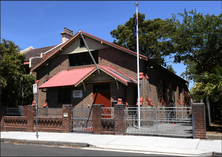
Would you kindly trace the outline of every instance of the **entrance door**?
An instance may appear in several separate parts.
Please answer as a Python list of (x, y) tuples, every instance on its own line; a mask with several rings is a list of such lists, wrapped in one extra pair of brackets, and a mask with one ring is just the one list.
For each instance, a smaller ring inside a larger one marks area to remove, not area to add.
[[(102, 83), (98, 84), (94, 84), (94, 104), (103, 104), (105, 108), (106, 107), (111, 107), (110, 100), (110, 84), (108, 83)], [(104, 118), (111, 118), (111, 109), (107, 109), (109, 110), (104, 110), (104, 116), (105, 114)]]

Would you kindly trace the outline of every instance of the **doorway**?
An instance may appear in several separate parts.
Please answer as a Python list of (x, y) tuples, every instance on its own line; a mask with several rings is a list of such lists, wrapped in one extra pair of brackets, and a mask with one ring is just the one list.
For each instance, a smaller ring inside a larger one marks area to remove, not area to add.
[[(94, 84), (93, 93), (93, 103), (96, 104), (103, 104), (105, 108), (106, 107), (111, 107), (110, 98), (110, 83), (97, 83), (99, 84)], [(107, 113), (104, 113), (104, 115), (107, 115), (103, 117), (105, 118), (111, 118), (111, 114), (109, 114), (109, 110), (105, 110), (103, 111)]]

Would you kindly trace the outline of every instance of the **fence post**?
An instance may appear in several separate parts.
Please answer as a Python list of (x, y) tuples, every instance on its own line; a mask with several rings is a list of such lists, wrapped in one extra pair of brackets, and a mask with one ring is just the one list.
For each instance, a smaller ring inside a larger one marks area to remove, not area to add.
[(1, 109), (0, 113), (1, 115), (0, 114), (1, 127), (1, 131), (4, 131), (4, 117), (6, 113), (6, 107), (2, 106), (1, 106), (0, 110)]
[(27, 127), (26, 131), (29, 132), (34, 132), (34, 122), (35, 110), (35, 106), (34, 105), (30, 105), (28, 106), (27, 115)]
[(205, 110), (205, 104), (203, 103), (194, 103), (193, 106), (192, 110), (194, 117), (195, 134), (195, 138), (200, 139), (206, 139), (206, 125)]
[(93, 104), (93, 116), (92, 120), (93, 126), (93, 134), (101, 134), (102, 128), (101, 120), (102, 118), (103, 109), (104, 105), (102, 104)]
[(71, 132), (71, 117), (72, 119), (71, 115), (71, 111), (73, 108), (72, 104), (64, 104), (62, 107), (62, 131), (63, 133), (67, 133)]
[(125, 122), (124, 124), (125, 120), (124, 112), (125, 108), (125, 104), (117, 104), (119, 105), (115, 105), (114, 108), (114, 114), (115, 128), (114, 126), (115, 131), (115, 135), (125, 135)]

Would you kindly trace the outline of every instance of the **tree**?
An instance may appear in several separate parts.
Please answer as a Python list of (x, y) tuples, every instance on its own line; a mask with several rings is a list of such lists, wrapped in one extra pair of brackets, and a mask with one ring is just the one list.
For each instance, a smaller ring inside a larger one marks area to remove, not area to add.
[[(222, 66), (222, 14), (218, 15), (203, 15), (203, 13), (197, 13), (196, 9), (188, 12), (185, 9), (184, 13), (178, 13), (179, 16), (183, 18), (183, 21), (181, 22), (177, 20), (175, 15), (172, 15), (172, 18), (167, 20), (173, 22), (176, 26), (176, 30), (175, 34), (171, 38), (171, 42), (173, 42), (175, 50), (175, 57), (174, 62), (178, 63), (183, 62), (187, 67), (187, 72), (182, 73), (182, 77), (187, 75), (190, 80), (194, 80), (196, 86), (191, 89), (191, 93), (195, 100), (206, 99), (204, 98), (209, 97), (211, 107), (213, 111), (217, 111), (219, 106), (221, 106), (221, 100), (218, 98), (221, 97), (221, 81), (219, 72)], [(216, 112), (210, 115), (215, 116), (222, 113), (215, 114)]]
[[(152, 59), (158, 64), (166, 66), (166, 64), (165, 60), (166, 56), (171, 57), (171, 53), (174, 49), (174, 47), (172, 43), (170, 38), (172, 35), (176, 30), (175, 24), (170, 19), (169, 21), (160, 19), (161, 18), (157, 18), (153, 20), (147, 19), (149, 20), (145, 20), (145, 14), (138, 13), (139, 35), (139, 50), (140, 54), (147, 56), (147, 57)], [(136, 51), (136, 39), (133, 38), (133, 33), (135, 22), (136, 14), (133, 14), (135, 15), (128, 20), (124, 25), (118, 25), (117, 29), (112, 30), (110, 33), (113, 38), (117, 38), (113, 41), (113, 43), (134, 51)]]
[(172, 67), (172, 65), (168, 65), (167, 64), (166, 69), (175, 74), (176, 74), (176, 72)]
[(213, 73), (215, 67), (219, 66), (222, 67), (222, 13), (218, 16), (214, 15), (203, 15), (203, 13), (197, 13), (195, 9), (187, 12), (185, 8), (184, 14), (178, 13), (179, 16), (183, 17), (183, 21), (182, 23), (178, 20), (174, 14), (171, 19), (168, 19), (168, 21), (172, 21), (176, 26), (176, 33), (171, 36), (171, 41), (174, 45), (175, 51), (174, 49), (175, 57), (174, 62), (178, 63), (183, 62), (188, 65), (192, 68), (183, 74), (187, 74), (190, 79), (194, 78), (193, 74), (198, 75), (206, 71), (210, 73)]
[[(30, 90), (30, 85), (34, 83), (35, 79), (36, 78), (32, 75), (28, 76), (24, 75), (24, 69), (23, 65), (25, 57), (25, 55), (18, 52), (20, 51), (19, 46), (17, 46), (14, 42), (7, 40), (3, 39), (0, 45), (0, 55), (1, 75), (0, 81), (1, 95), (1, 105), (8, 106), (15, 106), (28, 104), (29, 100), (27, 103), (21, 103), (22, 98), (22, 94), (25, 100), (23, 101), (27, 101), (27, 99), (32, 99), (33, 96), (29, 94)], [(21, 92), (22, 86), (25, 86), (24, 92)]]
[(195, 85), (191, 90), (191, 95), (193, 95), (194, 99), (199, 100), (204, 99), (208, 96), (211, 103), (209, 104), (214, 104), (214, 106), (210, 108), (212, 108), (214, 113), (210, 115), (213, 117), (213, 120), (217, 119), (222, 121), (222, 119), (220, 119), (222, 114), (221, 106), (222, 102), (222, 68), (218, 66), (214, 69), (215, 73), (204, 72), (196, 78), (197, 83)]
[(203, 74), (199, 75), (199, 76), (196, 81), (197, 81), (196, 86), (192, 88), (191, 93), (191, 94), (195, 95), (198, 99), (203, 99), (207, 96), (209, 96), (212, 101), (215, 102), (222, 101), (219, 99), (222, 99), (222, 68), (218, 66), (214, 69), (215, 71), (215, 73), (204, 72)]

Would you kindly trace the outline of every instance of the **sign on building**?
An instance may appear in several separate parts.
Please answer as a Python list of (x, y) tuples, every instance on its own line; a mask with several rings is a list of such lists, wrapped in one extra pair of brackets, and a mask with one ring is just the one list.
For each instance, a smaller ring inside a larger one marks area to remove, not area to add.
[(73, 98), (82, 98), (82, 94), (83, 96), (82, 91), (83, 90), (74, 90), (73, 93)]

